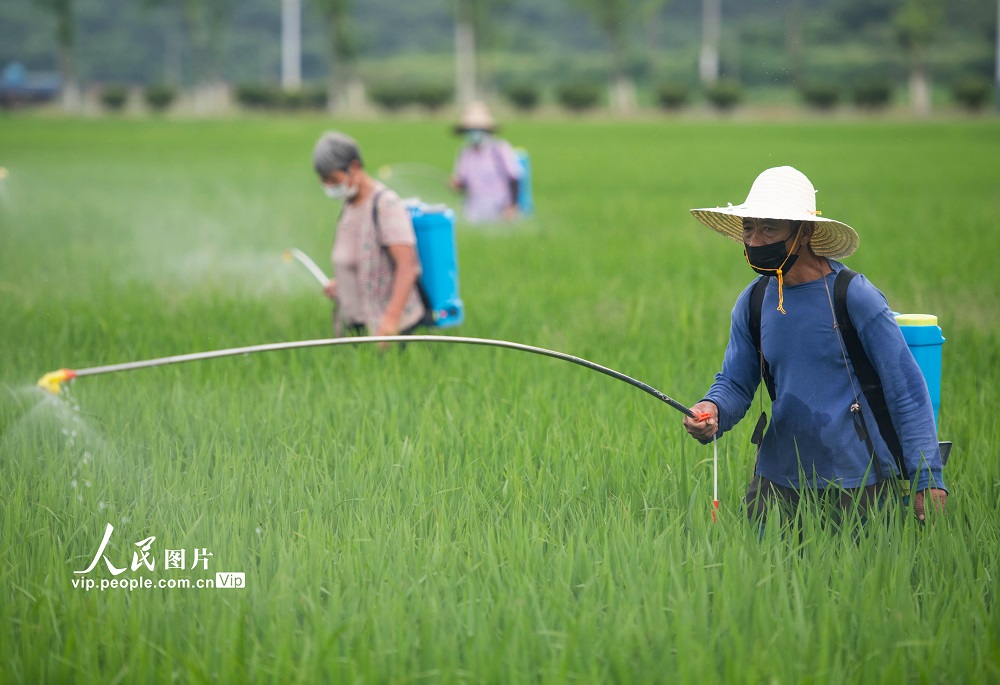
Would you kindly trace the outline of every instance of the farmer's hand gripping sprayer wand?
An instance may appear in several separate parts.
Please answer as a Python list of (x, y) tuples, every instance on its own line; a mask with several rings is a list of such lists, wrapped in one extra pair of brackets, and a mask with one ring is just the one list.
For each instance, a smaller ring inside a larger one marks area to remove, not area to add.
[[(193, 353), (75, 370), (65, 368), (47, 373), (40, 378), (36, 385), (51, 393), (59, 394), (64, 385), (75, 378), (154, 367), (185, 362), (272, 351), (317, 347), (397, 342), (410, 344), (420, 342), (490, 346), (516, 350), (564, 360), (606, 375), (631, 385), (649, 394), (687, 416), (699, 422), (711, 418), (711, 413), (697, 413), (649, 385), (615, 370), (575, 356), (543, 348), (518, 343), (489, 339), (453, 336), (407, 335), (403, 336), (377, 336), (319, 339), (274, 343)], [(714, 494), (712, 518), (715, 522), (718, 502), (717, 449), (713, 458), (714, 481)], [(323, 276), (321, 271), (316, 280)]]

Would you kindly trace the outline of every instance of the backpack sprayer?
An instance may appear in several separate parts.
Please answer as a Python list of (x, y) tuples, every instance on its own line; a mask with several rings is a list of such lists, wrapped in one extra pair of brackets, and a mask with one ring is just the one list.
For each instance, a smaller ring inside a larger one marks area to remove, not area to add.
[[(455, 216), (453, 211), (445, 205), (431, 205), (412, 198), (404, 201), (416, 238), (416, 250), (421, 266), (421, 272), (417, 285), (422, 301), (430, 316), (427, 322), (435, 328), (455, 327), (464, 321), (464, 305), (459, 294), (458, 263), (455, 235)], [(295, 260), (302, 264), (322, 286), (330, 280), (310, 257), (297, 248), (290, 248), (284, 251), (284, 260), (288, 262)], [(378, 198), (380, 193), (376, 193), (372, 203), (372, 220), (377, 235), (379, 231)]]
[[(76, 378), (120, 372), (187, 362), (272, 351), (306, 348), (393, 342), (406, 343), (440, 343), (488, 346), (511, 349), (567, 361), (614, 378), (641, 390), (696, 421), (706, 421), (711, 415), (707, 413), (697, 413), (649, 385), (620, 372), (582, 358), (560, 352), (519, 343), (480, 338), (449, 336), (415, 335), (397, 336), (374, 336), (320, 339), (264, 344), (170, 356), (153, 359), (80, 369), (76, 370), (65, 368), (47, 373), (37, 381), (37, 386), (53, 394), (60, 394), (64, 385)], [(714, 455), (713, 460), (714, 495), (712, 517), (714, 523), (718, 503), (717, 449), (713, 440)], [(296, 251), (288, 250), (293, 258)]]

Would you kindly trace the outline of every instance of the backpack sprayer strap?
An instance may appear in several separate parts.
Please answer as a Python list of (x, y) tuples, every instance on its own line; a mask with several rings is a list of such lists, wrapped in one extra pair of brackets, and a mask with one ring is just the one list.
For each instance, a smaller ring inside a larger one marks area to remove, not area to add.
[[(906, 480), (910, 478), (899, 437), (893, 425), (879, 375), (870, 361), (847, 309), (847, 288), (857, 272), (845, 268), (836, 276), (833, 301), (838, 330), (864, 394), (875, 418), (879, 432), (894, 458), (902, 478)], [(877, 468), (878, 463), (869, 437), (867, 441)], [(863, 419), (859, 408), (857, 414)]]
[(505, 177), (508, 181), (511, 204), (516, 205), (518, 200), (519, 182), (518, 178), (509, 174), (499, 144), (495, 141), (491, 141), (490, 148), (493, 160), (500, 174)]
[[(848, 360), (848, 353), (856, 353), (852, 345), (849, 349), (847, 339), (851, 338), (853, 343), (858, 337), (846, 308), (846, 292), (850, 281), (856, 273), (845, 268), (835, 278), (835, 297), (831, 297), (829, 288), (824, 275), (823, 280), (825, 286), (845, 369), (851, 385), (854, 400), (849, 409), (857, 436), (865, 443), (879, 483), (886, 479), (876, 455), (874, 444), (864, 416)], [(861, 346), (861, 352), (867, 363), (867, 355)], [(849, 333), (844, 333), (849, 328)], [(848, 323), (844, 324), (845, 319)]]
[[(902, 478), (909, 479), (900, 441), (891, 420), (880, 379), (865, 350), (851, 319), (847, 305), (847, 289), (856, 272), (845, 267), (836, 275), (834, 291), (830, 304), (840, 343), (846, 371), (850, 375), (849, 358), (867, 401), (876, 419), (880, 434), (894, 457)], [(760, 362), (761, 378), (773, 402), (776, 397), (774, 379), (767, 361), (764, 357), (761, 344), (761, 315), (764, 296), (769, 276), (761, 276), (754, 285), (750, 297), (749, 328)], [(855, 429), (860, 439), (864, 441), (871, 457), (876, 474), (880, 481), (885, 478), (866, 424), (858, 396), (855, 389), (855, 401), (850, 408)], [(767, 417), (763, 411), (763, 396), (761, 395), (762, 412), (751, 441), (758, 446), (758, 454)], [(854, 388), (853, 376), (850, 382)]]
[[(433, 309), (428, 295), (424, 287), (420, 275), (415, 280), (415, 286), (424, 308), (424, 314), (423, 318), (419, 323), (420, 325), (433, 326), (435, 321)], [(378, 208), (378, 201), (385, 190), (384, 188), (377, 191), (374, 195), (372, 201), (372, 218), (377, 241), (381, 249), (392, 259), (391, 253), (386, 246), (382, 244)], [(419, 254), (417, 251), (417, 258), (419, 261)], [(416, 247), (414, 249), (416, 253)]]
[[(749, 328), (758, 356), (761, 382), (759, 386), (766, 387), (773, 404), (776, 395), (774, 381), (768, 363), (763, 355), (760, 341), (761, 335), (761, 315), (764, 295), (770, 276), (760, 276), (755, 283), (750, 297)], [(757, 455), (758, 459), (767, 422), (767, 418), (763, 405), (763, 391), (758, 387), (760, 407), (760, 415), (754, 429), (750, 440), (757, 448)]]

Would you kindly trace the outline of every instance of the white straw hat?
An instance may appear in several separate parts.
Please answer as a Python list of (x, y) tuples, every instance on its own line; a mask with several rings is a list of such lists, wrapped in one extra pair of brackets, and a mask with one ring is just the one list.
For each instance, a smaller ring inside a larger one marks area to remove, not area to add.
[(480, 101), (472, 101), (465, 109), (456, 127), (456, 131), (460, 133), (470, 130), (475, 130), (496, 131), (496, 123), (485, 104)]
[(844, 223), (823, 217), (816, 209), (816, 191), (807, 177), (789, 165), (765, 170), (756, 178), (744, 203), (736, 206), (695, 209), (690, 210), (694, 217), (705, 225), (737, 242), (743, 243), (743, 218), (774, 219), (814, 222), (814, 232), (809, 244), (816, 255), (838, 259), (844, 258), (854, 253), (859, 244), (859, 237), (855, 230)]

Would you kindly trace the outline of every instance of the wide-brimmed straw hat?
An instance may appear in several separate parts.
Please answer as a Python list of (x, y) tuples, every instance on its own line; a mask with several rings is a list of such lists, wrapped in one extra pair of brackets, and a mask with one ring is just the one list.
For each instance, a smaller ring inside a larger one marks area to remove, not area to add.
[(838, 259), (844, 258), (854, 253), (859, 244), (859, 236), (853, 228), (841, 222), (821, 216), (821, 212), (816, 210), (815, 188), (804, 174), (789, 165), (765, 170), (756, 178), (744, 203), (734, 206), (695, 209), (689, 210), (701, 223), (737, 242), (743, 243), (743, 218), (772, 219), (814, 222), (814, 232), (809, 244), (816, 255)]
[(458, 123), (455, 128), (456, 132), (461, 133), (471, 130), (482, 130), (492, 132), (496, 131), (497, 125), (485, 104), (479, 101), (473, 101), (465, 109)]

